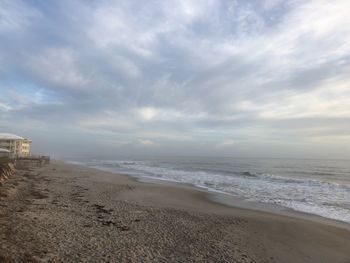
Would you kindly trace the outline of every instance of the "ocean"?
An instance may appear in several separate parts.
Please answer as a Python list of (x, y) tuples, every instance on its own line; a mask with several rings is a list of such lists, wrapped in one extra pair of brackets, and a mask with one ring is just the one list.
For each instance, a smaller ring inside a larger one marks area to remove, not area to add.
[(114, 160), (90, 160), (79, 163), (90, 167), (129, 175), (140, 178), (145, 178), (190, 184), (196, 187), (204, 188), (210, 191), (225, 193), (244, 200), (259, 203), (271, 204), (332, 219), (350, 223), (350, 160), (321, 160), (277, 159), (249, 158), (203, 157), (153, 157), (151, 158), (121, 158)]

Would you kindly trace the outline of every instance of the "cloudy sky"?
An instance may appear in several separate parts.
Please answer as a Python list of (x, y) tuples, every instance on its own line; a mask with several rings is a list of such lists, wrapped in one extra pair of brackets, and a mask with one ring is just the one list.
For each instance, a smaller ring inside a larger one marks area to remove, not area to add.
[(98, 1), (68, 0), (53, 1), (41, 0), (0, 0), (0, 131), (13, 133), (32, 138), (34, 151), (56, 155), (94, 153), (98, 154), (207, 155), (275, 157), (350, 158), (350, 0), (150, 0), (102, 0)]

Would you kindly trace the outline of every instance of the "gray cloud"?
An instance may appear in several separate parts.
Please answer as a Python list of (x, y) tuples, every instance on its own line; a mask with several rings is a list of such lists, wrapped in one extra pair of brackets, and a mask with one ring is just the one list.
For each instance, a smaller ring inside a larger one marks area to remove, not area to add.
[[(0, 129), (28, 135), (37, 140), (37, 150), (62, 154), (64, 144), (74, 153), (82, 153), (85, 141), (89, 141), (92, 148), (115, 153), (149, 151), (156, 153), (181, 153), (196, 154), (205, 152), (217, 154), (259, 155), (267, 144), (271, 145), (271, 156), (301, 154), (304, 145), (291, 145), (292, 141), (303, 142), (305, 147), (314, 146), (315, 151), (306, 151), (309, 156), (328, 156), (324, 149), (335, 149), (341, 144), (350, 146), (349, 125), (350, 89), (349, 85), (350, 21), (346, 12), (350, 7), (346, 0), (329, 1), (315, 0), (306, 2), (294, 1), (198, 1), (148, 1), (144, 3), (137, 1), (62, 1), (51, 3), (38, 1), (2, 0), (0, 7)], [(350, 156), (350, 151), (338, 150), (338, 156)]]

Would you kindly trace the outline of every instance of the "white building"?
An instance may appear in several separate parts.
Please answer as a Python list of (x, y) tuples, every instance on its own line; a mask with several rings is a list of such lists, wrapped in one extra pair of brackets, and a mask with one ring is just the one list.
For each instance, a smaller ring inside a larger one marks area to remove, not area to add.
[(2, 148), (8, 150), (9, 152), (10, 157), (22, 157), (31, 156), (30, 145), (32, 141), (13, 134), (5, 133), (0, 133), (0, 148)]

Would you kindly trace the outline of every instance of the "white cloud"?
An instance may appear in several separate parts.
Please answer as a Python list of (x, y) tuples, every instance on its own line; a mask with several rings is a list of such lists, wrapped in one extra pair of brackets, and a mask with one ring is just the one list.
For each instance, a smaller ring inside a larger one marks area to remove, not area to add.
[(23, 31), (35, 20), (41, 17), (41, 13), (37, 10), (24, 2), (19, 0), (2, 0), (0, 7), (0, 34), (12, 32), (12, 33), (16, 32), (17, 33)]
[(155, 144), (153, 141), (145, 139), (140, 139), (139, 141), (142, 145), (147, 146), (154, 146)]
[(153, 108), (147, 107), (145, 108), (140, 109), (139, 108), (138, 113), (142, 120), (147, 121), (149, 121), (156, 117), (157, 113), (157, 111)]
[(186, 114), (183, 112), (175, 110), (163, 108), (146, 107), (135, 110), (139, 119), (143, 121), (156, 121), (173, 122), (177, 120), (179, 121), (187, 119), (195, 119), (199, 117), (201, 117), (200, 116), (192, 114)]
[(44, 50), (39, 54), (33, 54), (29, 57), (28, 62), (28, 67), (30, 67), (36, 75), (50, 83), (58, 85), (68, 88), (79, 89), (83, 87), (90, 81), (87, 77), (82, 74), (77, 63), (77, 58), (75, 52), (69, 49), (63, 48), (48, 48)]
[(121, 46), (126, 48), (140, 56), (145, 57), (152, 55), (151, 47), (154, 42), (154, 36), (155, 32), (152, 30), (145, 30), (144, 25), (140, 24), (137, 24), (137, 17), (130, 16), (123, 8), (128, 8), (128, 4), (124, 3), (121, 5), (108, 0), (106, 5), (102, 5), (93, 13), (92, 20), (92, 25), (89, 25), (88, 34), (98, 47), (103, 48), (112, 48), (115, 46)]
[(0, 102), (0, 110), (8, 111), (12, 110), (12, 107), (8, 106), (7, 104), (3, 103)]
[(79, 89), (83, 88), (89, 81), (89, 76), (85, 76), (79, 69), (78, 60), (77, 54), (72, 50), (67, 48), (47, 48), (40, 51), (40, 54), (34, 54), (30, 55), (25, 63), (37, 76), (50, 84), (57, 85), (68, 88), (75, 89)]
[(301, 92), (286, 92), (284, 96), (280, 93), (280, 97), (261, 110), (259, 114), (263, 119), (279, 119), (302, 118), (308, 117), (329, 118), (350, 118), (350, 79), (341, 79), (340, 81), (334, 80), (330, 80), (320, 84), (318, 88), (314, 90), (308, 90)]
[[(142, 2), (133, 0), (117, 1), (108, 0), (91, 3), (83, 1), (59, 1), (54, 6), (50, 4), (43, 6), (14, 0), (0, 6), (0, 33), (3, 37), (0, 46), (0, 72), (1, 110), (14, 118), (45, 122), (55, 125), (59, 117), (64, 130), (74, 129), (95, 132), (96, 136), (114, 136), (115, 141), (143, 143), (136, 138), (147, 138), (164, 144), (173, 142), (187, 148), (190, 141), (201, 143), (209, 140), (205, 147), (228, 147), (242, 141), (249, 143), (253, 137), (260, 143), (282, 141), (304, 141), (312, 135), (319, 135), (323, 132), (336, 137), (350, 125), (336, 120), (349, 118), (349, 107), (350, 33), (349, 0), (282, 1), (278, 0), (252, 1), (179, 0)], [(51, 107), (53, 103), (44, 103), (51, 100), (60, 101), (60, 107)], [(314, 119), (313, 125), (305, 125), (305, 119)], [(331, 130), (326, 127), (331, 119), (334, 123)], [(271, 16), (279, 18), (271, 21)], [(225, 139), (232, 137), (236, 140)]]
[(142, 73), (137, 65), (131, 60), (127, 58), (120, 55), (111, 54), (109, 57), (110, 60), (114, 70), (119, 73), (119, 72), (123, 73), (124, 76), (128, 76), (131, 79), (137, 79), (141, 77)]
[(268, 9), (272, 9), (274, 8), (283, 2), (283, 0), (265, 0), (263, 1), (263, 5), (266, 9), (270, 10)]

